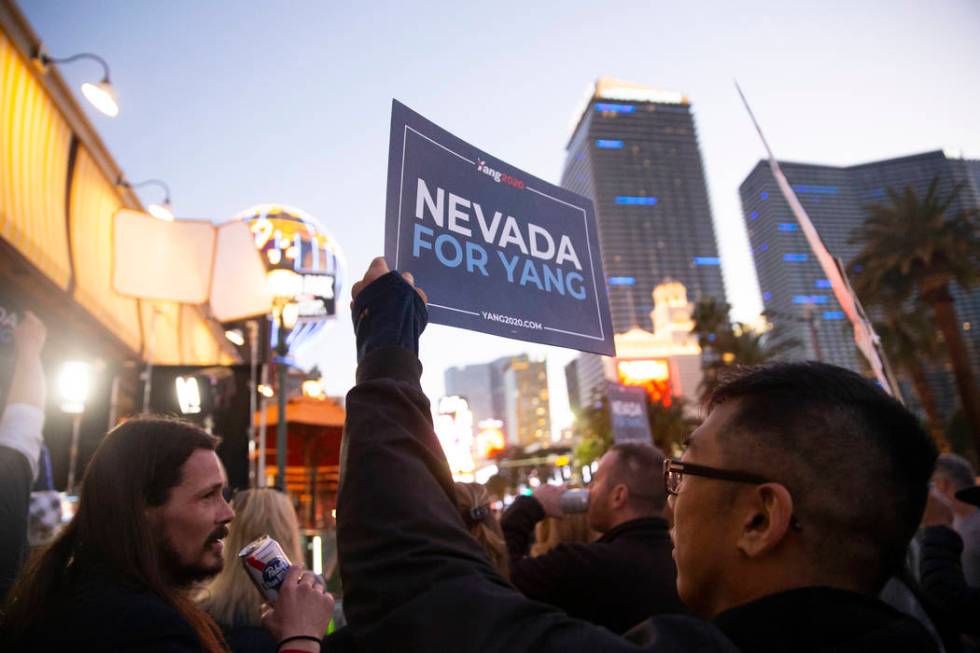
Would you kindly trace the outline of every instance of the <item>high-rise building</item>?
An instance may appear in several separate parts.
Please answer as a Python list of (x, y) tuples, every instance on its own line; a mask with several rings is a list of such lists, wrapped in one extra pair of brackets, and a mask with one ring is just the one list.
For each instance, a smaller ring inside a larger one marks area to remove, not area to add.
[(496, 406), (494, 400), (494, 387), (501, 382), (497, 378), (497, 370), (490, 364), (475, 364), (466, 366), (449, 368), (445, 370), (444, 375), (445, 392), (447, 396), (458, 396), (467, 399), (469, 409), (472, 413), (474, 424), (490, 419), (504, 420), (503, 406)]
[[(853, 332), (837, 301), (796, 220), (778, 188), (766, 161), (760, 161), (740, 186), (741, 201), (765, 308), (773, 324), (794, 335), (800, 345), (789, 358), (816, 358), (859, 371), (864, 367), (853, 341)], [(939, 178), (939, 193), (948, 193), (956, 183), (963, 186), (953, 210), (980, 206), (980, 161), (968, 161), (937, 151), (845, 167), (785, 162), (779, 164), (830, 252), (847, 264), (861, 248), (848, 242), (853, 232), (865, 221), (867, 204), (888, 202), (887, 188), (901, 191), (909, 185), (922, 197), (933, 179)], [(952, 288), (958, 316), (974, 369), (980, 369), (980, 290), (966, 292), (958, 287)], [(955, 390), (949, 372), (940, 364), (929, 373), (944, 415), (948, 417), (955, 403)]]
[(598, 79), (568, 144), (561, 185), (594, 201), (614, 329), (617, 334), (647, 323), (654, 287), (669, 278), (683, 283), (692, 302), (705, 295), (724, 301), (725, 294), (705, 178), (691, 105), (685, 96), (612, 79)]
[(506, 407), (505, 428), (510, 444), (525, 447), (535, 444), (546, 446), (550, 443), (550, 407), (546, 365), (545, 361), (532, 361), (525, 355), (511, 357), (503, 372), (503, 384)]
[(546, 444), (550, 441), (550, 408), (545, 361), (533, 361), (526, 355), (504, 357), (491, 362), (447, 369), (444, 374), (446, 395), (457, 395), (467, 399), (475, 424), (489, 420), (501, 420), (509, 446), (526, 446), (537, 443)]

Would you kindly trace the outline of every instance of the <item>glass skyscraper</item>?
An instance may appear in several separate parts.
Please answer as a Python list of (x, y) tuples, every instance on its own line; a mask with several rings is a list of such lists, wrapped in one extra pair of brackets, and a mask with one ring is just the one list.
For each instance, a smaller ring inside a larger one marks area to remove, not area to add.
[[(790, 357), (813, 359), (819, 354), (823, 360), (859, 371), (863, 368), (854, 344), (852, 328), (840, 308), (789, 207), (781, 195), (767, 161), (760, 161), (740, 186), (741, 201), (765, 308), (772, 323), (794, 334), (802, 345)], [(963, 186), (954, 210), (980, 206), (980, 161), (969, 161), (936, 151), (846, 167), (780, 162), (782, 169), (830, 252), (847, 264), (861, 247), (847, 243), (852, 233), (865, 220), (867, 204), (888, 203), (887, 187), (900, 191), (910, 185), (922, 197), (933, 179), (939, 178), (939, 193), (948, 193), (956, 183)], [(956, 310), (974, 369), (980, 369), (980, 290), (969, 291), (953, 287)], [(949, 373), (942, 364), (933, 367), (930, 374), (944, 417), (948, 417), (954, 405), (956, 393)]]
[(652, 292), (657, 285), (669, 279), (683, 282), (692, 302), (706, 296), (726, 300), (702, 161), (690, 102), (683, 96), (612, 79), (599, 79), (580, 117), (569, 142), (561, 185), (594, 201), (614, 329), (619, 334), (637, 326), (647, 328), (653, 304)]

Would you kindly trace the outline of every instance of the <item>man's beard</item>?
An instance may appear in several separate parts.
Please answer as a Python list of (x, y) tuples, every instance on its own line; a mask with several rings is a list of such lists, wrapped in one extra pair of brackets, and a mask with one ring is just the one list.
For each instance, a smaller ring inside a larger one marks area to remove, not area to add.
[[(166, 536), (162, 536), (159, 546), (161, 567), (165, 574), (177, 587), (191, 587), (216, 575), (222, 571), (224, 563), (223, 558), (219, 557), (216, 565), (206, 566), (200, 563), (188, 565), (182, 562), (175, 548)], [(207, 550), (214, 542), (227, 536), (228, 532), (227, 526), (222, 525), (215, 529), (209, 536), (202, 549)]]

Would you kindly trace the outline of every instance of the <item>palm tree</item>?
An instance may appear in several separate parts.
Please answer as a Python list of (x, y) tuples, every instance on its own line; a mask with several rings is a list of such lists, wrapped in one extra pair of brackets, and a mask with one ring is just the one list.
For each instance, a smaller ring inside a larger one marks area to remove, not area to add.
[(718, 340), (730, 334), (732, 329), (729, 315), (731, 306), (725, 302), (719, 302), (715, 297), (706, 297), (698, 300), (694, 307), (691, 317), (694, 323), (693, 332), (698, 336), (699, 344), (702, 350), (714, 349)]
[(660, 402), (651, 401), (648, 396), (647, 406), (650, 428), (655, 444), (668, 456), (679, 455), (683, 442), (700, 423), (698, 419), (691, 417), (686, 409), (689, 402), (685, 397), (677, 396), (671, 400), (669, 407)]
[(943, 451), (949, 451), (949, 445), (943, 431), (943, 421), (940, 415), (935, 396), (926, 376), (925, 362), (934, 362), (945, 352), (932, 321), (914, 300), (914, 286), (910, 278), (893, 272), (882, 275), (867, 274), (865, 269), (851, 265), (848, 275), (853, 287), (865, 307), (876, 309), (883, 319), (873, 321), (875, 332), (880, 336), (885, 355), (895, 368), (909, 377), (929, 424), (929, 429), (937, 446)]
[(735, 365), (756, 365), (780, 359), (800, 344), (798, 340), (786, 336), (782, 329), (774, 328), (760, 332), (741, 322), (732, 323), (729, 318), (729, 305), (710, 297), (698, 301), (692, 313), (694, 324), (692, 331), (697, 335), (702, 352), (702, 380), (698, 390), (704, 398), (718, 383), (721, 374), (725, 368)]
[(935, 324), (942, 334), (949, 356), (963, 412), (974, 438), (975, 445), (980, 451), (980, 406), (975, 378), (956, 314), (950, 285), (955, 283), (964, 289), (972, 288), (980, 277), (980, 239), (978, 235), (978, 213), (975, 208), (951, 211), (962, 186), (955, 186), (947, 196), (939, 194), (937, 177), (931, 183), (925, 195), (921, 199), (911, 186), (900, 192), (891, 188), (887, 190), (890, 203), (866, 206), (869, 215), (864, 224), (855, 231), (849, 242), (862, 245), (862, 249), (852, 262), (852, 266), (860, 266), (869, 277), (868, 284), (872, 287), (881, 287), (896, 275), (912, 282), (921, 301), (931, 308)]

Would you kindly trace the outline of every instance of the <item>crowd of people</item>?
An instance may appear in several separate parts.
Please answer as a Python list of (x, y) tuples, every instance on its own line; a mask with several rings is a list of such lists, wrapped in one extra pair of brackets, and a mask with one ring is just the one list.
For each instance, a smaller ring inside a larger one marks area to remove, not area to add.
[[(27, 313), (16, 329), (14, 374), (0, 421), (0, 592), (4, 597), (0, 635), (2, 650), (291, 651), (880, 651), (971, 651), (980, 636), (980, 491), (968, 460), (938, 451), (914, 415), (872, 382), (848, 370), (816, 362), (782, 363), (740, 370), (719, 383), (704, 403), (705, 421), (689, 436), (680, 459), (667, 458), (651, 444), (616, 444), (602, 457), (588, 489), (587, 513), (575, 516), (563, 513), (560, 486), (542, 485), (497, 516), (485, 486), (454, 482), (433, 427), (429, 404), (420, 387), (419, 341), (427, 322), (425, 293), (378, 258), (351, 291), (358, 364), (356, 384), (348, 395), (337, 512), (338, 555), (344, 594), (341, 610), (316, 574), (303, 568), (297, 517), (287, 495), (269, 487), (229, 494), (215, 436), (188, 422), (154, 417), (133, 418), (107, 433), (85, 470), (76, 514), (51, 542), (28, 555), (28, 505), (40, 468), (45, 387), (40, 355), (46, 337), (40, 320)], [(274, 536), (292, 561), (274, 605), (265, 604), (236, 558), (240, 548), (262, 534)]]

